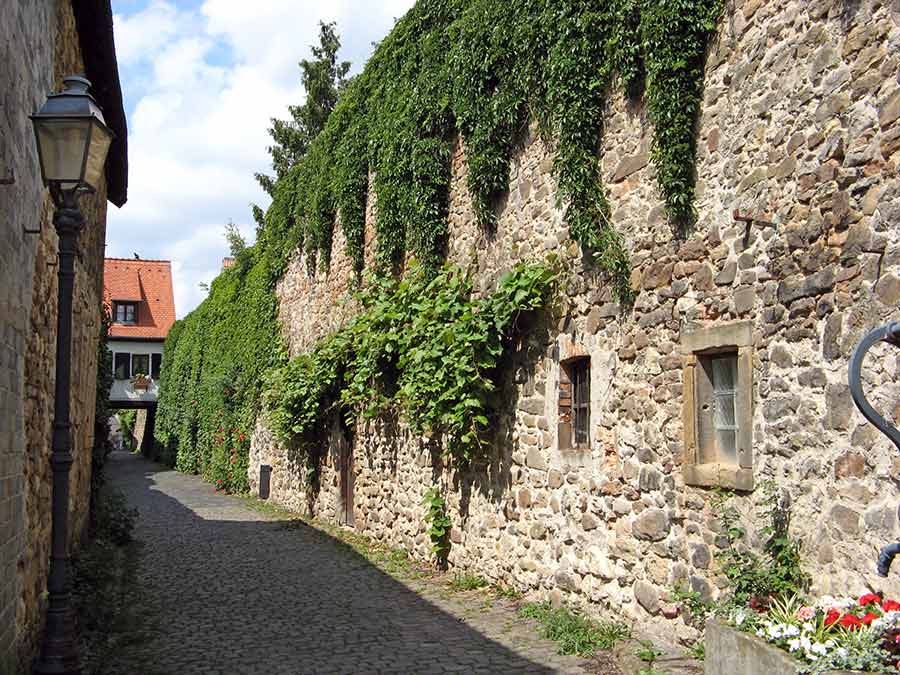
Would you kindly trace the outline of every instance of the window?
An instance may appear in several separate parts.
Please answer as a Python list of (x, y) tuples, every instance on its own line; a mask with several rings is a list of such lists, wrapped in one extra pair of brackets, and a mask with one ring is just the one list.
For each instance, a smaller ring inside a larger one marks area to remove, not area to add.
[(136, 303), (127, 303), (115, 302), (115, 323), (126, 324), (135, 324), (136, 320), (137, 310)]
[(698, 416), (699, 438), (699, 448), (702, 458), (717, 461), (721, 459), (731, 464), (737, 464), (737, 434), (736, 413), (737, 353), (732, 352), (719, 355), (711, 356), (699, 355), (698, 360), (700, 367), (696, 382), (697, 400), (702, 412)]
[(121, 380), (130, 378), (130, 364), (131, 354), (118, 352), (114, 356), (114, 367), (115, 379)]
[(686, 484), (725, 487), (748, 490), (753, 488), (752, 455), (752, 328), (749, 322), (739, 322), (700, 329), (684, 335), (681, 348), (685, 358), (684, 373), (684, 473)]
[(156, 380), (160, 378), (161, 369), (162, 361), (162, 354), (155, 353), (151, 355), (151, 369), (150, 374), (152, 379)]
[(561, 363), (558, 407), (559, 413), (558, 437), (560, 449), (585, 449), (590, 447), (590, 359), (586, 357), (579, 357)]
[(141, 374), (146, 376), (150, 376), (150, 355), (146, 354), (132, 354), (132, 374)]

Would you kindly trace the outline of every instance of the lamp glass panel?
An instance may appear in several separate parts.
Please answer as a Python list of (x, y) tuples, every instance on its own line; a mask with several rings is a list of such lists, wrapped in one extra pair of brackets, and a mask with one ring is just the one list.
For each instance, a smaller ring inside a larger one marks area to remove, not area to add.
[[(59, 120), (42, 119), (35, 122), (39, 144), (45, 180), (66, 182), (73, 187), (82, 180), (82, 173), (89, 136), (91, 121), (87, 119)], [(63, 189), (69, 186), (64, 184)]]
[(84, 181), (92, 187), (96, 188), (102, 174), (106, 158), (111, 142), (111, 136), (107, 130), (102, 126), (95, 122), (92, 126), (90, 144), (85, 171)]

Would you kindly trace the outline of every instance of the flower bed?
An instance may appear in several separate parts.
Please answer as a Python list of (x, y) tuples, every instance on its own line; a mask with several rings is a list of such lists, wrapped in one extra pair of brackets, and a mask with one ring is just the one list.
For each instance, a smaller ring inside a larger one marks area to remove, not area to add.
[[(896, 673), (900, 654), (900, 603), (874, 594), (867, 594), (856, 600), (826, 596), (814, 604), (806, 604), (798, 597), (750, 607), (733, 607), (719, 617), (729, 626), (723, 626), (719, 620), (712, 620), (707, 628), (707, 675), (746, 673), (796, 674), (805, 673), (814, 674), (853, 671), (857, 672)], [(758, 665), (765, 663), (765, 670), (758, 670)]]

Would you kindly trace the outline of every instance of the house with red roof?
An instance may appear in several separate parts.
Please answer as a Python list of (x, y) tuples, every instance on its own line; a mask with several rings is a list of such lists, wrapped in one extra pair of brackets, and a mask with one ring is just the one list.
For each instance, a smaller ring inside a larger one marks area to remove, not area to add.
[(112, 322), (109, 332), (108, 347), (112, 353), (114, 380), (111, 391), (110, 403), (115, 407), (151, 407), (157, 400), (159, 379), (163, 360), (163, 344), (169, 330), (175, 321), (175, 309), (170, 261), (140, 259), (136, 255), (135, 259), (106, 258), (104, 262), (104, 297), (110, 309)]

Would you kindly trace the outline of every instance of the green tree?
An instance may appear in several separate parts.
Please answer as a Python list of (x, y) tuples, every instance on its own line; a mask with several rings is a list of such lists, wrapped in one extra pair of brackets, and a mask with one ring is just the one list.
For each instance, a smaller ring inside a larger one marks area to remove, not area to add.
[(328, 23), (320, 22), (319, 46), (311, 46), (313, 58), (300, 60), (301, 82), (306, 93), (306, 101), (300, 106), (289, 106), (290, 120), (273, 119), (269, 133), (275, 143), (267, 149), (271, 155), (275, 177), (257, 173), (255, 178), (269, 194), (273, 194), (274, 181), (283, 177), (306, 153), (312, 140), (322, 131), (329, 116), (336, 106), (339, 96), (347, 82), (346, 76), (351, 65), (349, 61), (337, 62), (337, 53), (341, 45), (335, 22)]
[(229, 220), (225, 227), (225, 237), (229, 246), (231, 257), (235, 258), (247, 248), (247, 244), (246, 241), (233, 221)]

